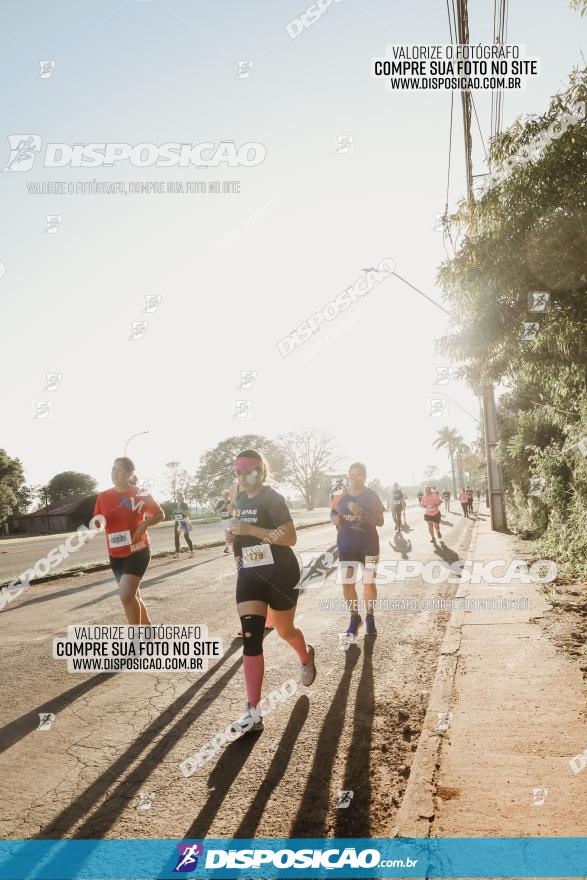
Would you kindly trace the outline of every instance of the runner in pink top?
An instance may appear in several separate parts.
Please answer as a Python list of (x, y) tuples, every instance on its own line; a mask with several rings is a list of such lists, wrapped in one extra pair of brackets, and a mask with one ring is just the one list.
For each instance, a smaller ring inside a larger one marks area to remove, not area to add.
[(468, 518), (469, 506), (469, 493), (462, 487), (459, 496), (459, 500), (461, 504), (463, 512), (464, 517)]
[(440, 505), (441, 507), (441, 497), (436, 491), (432, 491), (430, 487), (426, 487), (424, 497), (422, 498), (421, 505), (424, 509), (424, 520), (427, 522), (432, 544), (437, 542), (434, 534), (435, 529), (437, 536), (440, 540), (441, 536), (439, 525), (441, 518)]

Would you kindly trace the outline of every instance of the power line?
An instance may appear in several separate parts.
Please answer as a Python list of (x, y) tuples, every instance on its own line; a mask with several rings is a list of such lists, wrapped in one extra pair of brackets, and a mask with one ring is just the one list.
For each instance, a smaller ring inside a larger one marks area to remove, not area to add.
[[(473, 191), (471, 148), (472, 147), (470, 130), (471, 124), (471, 95), (470, 91), (461, 89), (461, 97), (463, 116), (467, 191), (467, 197), (470, 202), (474, 202)], [(457, 0), (458, 22), (458, 31), (459, 43), (463, 45), (468, 45), (469, 37), (467, 0)]]
[(450, 316), (450, 312), (441, 305), (426, 294), (406, 279), (401, 276), (395, 271), (390, 274), (396, 275), (396, 277), (418, 293), (423, 297), (445, 313)]
[(486, 162), (488, 162), (488, 156), (482, 132), (476, 107), (473, 96), (471, 93), (471, 100), (479, 132), (484, 152), (485, 156)]
[(454, 41), (453, 42), (452, 31), (452, 26), (450, 18), (450, 7), (449, 0), (446, 0), (446, 10), (448, 13), (448, 30), (450, 34), (450, 38), (451, 46)]
[[(445, 208), (445, 219), (448, 213), (450, 178), (451, 168), (452, 146), (453, 119), (454, 97), (454, 92), (451, 91), (450, 121), (449, 134), (448, 163)], [(446, 0), (450, 39), (452, 45), (454, 41), (453, 34), (453, 28), (451, 18), (451, 6), (454, 15), (454, 8), (453, 4), (454, 0)], [(455, 22), (454, 34), (456, 38), (456, 20)]]
[(448, 163), (446, 192), (445, 217), (448, 213), (449, 195), (450, 179), (451, 167), (452, 145), (453, 117), (454, 96), (454, 92), (451, 91), (450, 123), (449, 135)]

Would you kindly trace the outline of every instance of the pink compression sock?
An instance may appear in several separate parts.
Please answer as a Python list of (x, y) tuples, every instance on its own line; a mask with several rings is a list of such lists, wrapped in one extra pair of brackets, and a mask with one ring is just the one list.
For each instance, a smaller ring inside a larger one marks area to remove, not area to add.
[(264, 675), (264, 654), (252, 656), (243, 655), (243, 666), (245, 682), (247, 694), (247, 700), (250, 705), (256, 707), (261, 699), (262, 684)]
[(297, 629), (294, 638), (287, 641), (296, 652), (301, 662), (305, 663), (309, 661), (310, 657), (307, 647), (304, 635), (301, 629)]

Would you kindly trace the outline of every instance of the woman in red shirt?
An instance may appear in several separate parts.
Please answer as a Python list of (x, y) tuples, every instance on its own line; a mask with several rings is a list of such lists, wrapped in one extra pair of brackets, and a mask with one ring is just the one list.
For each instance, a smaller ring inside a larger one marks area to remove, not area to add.
[(151, 624), (150, 618), (140, 595), (140, 584), (150, 562), (150, 545), (147, 529), (165, 519), (164, 512), (150, 494), (142, 494), (137, 486), (134, 463), (127, 456), (115, 459), (112, 469), (113, 488), (98, 494), (93, 515), (102, 515), (106, 520), (105, 527), (110, 563), (119, 588), (119, 595), (129, 624)]

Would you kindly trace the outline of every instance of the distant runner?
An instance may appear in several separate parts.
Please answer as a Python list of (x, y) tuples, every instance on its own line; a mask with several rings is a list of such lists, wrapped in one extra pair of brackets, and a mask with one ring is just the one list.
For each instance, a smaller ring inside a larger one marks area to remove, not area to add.
[[(374, 581), (379, 554), (379, 538), (376, 527), (384, 525), (384, 506), (376, 493), (365, 485), (367, 473), (364, 463), (356, 462), (350, 466), (348, 475), (349, 485), (342, 493), (334, 498), (330, 516), (334, 524), (338, 526), (337, 543), (339, 554), (339, 570), (344, 573), (343, 592), (344, 598), (354, 606), (346, 634), (355, 637), (362, 622), (358, 609), (358, 599), (356, 585), (360, 565), (364, 570), (363, 579), (364, 598), (367, 609), (366, 618), (366, 635), (376, 635), (373, 602), (378, 597)], [(352, 567), (343, 565), (345, 562), (352, 563)]]
[(420, 505), (424, 508), (424, 519), (427, 523), (429, 532), (431, 536), (431, 542), (435, 544), (436, 540), (434, 534), (434, 530), (436, 530), (437, 537), (441, 539), (440, 526), (441, 514), (440, 509), (441, 503), (441, 499), (437, 492), (427, 486)]
[(468, 519), (469, 501), (469, 495), (467, 491), (462, 487), (459, 496), (459, 500), (461, 504), (462, 508), (463, 514)]
[(419, 505), (421, 505), (423, 497), (424, 497), (424, 493), (420, 490), (419, 492), (418, 490), (417, 496)]
[(237, 564), (236, 602), (243, 633), (243, 667), (247, 696), (246, 711), (239, 723), (244, 720), (246, 732), (263, 730), (263, 721), (257, 709), (261, 696), (264, 673), (263, 638), (268, 606), (272, 609), (274, 626), (279, 636), (291, 646), (300, 660), (302, 683), (307, 686), (312, 684), (316, 676), (313, 647), (306, 644), (302, 630), (294, 625), (296, 605), (299, 595), (300, 568), (292, 547), (297, 541), (296, 531), (284, 498), (269, 486), (264, 485), (267, 473), (266, 463), (256, 450), (245, 450), (237, 456), (234, 466), (240, 489), (235, 504), (235, 514), (229, 534)]
[(445, 488), (442, 493), (442, 498), (444, 502), (445, 508), (449, 513), (450, 511), (450, 502), (451, 494), (447, 487)]
[(229, 490), (223, 490), (222, 497), (215, 505), (215, 512), (220, 516), (225, 543), (224, 553), (226, 554), (230, 552), (228, 533), (230, 527), (234, 506), (232, 502), (231, 502)]
[(189, 533), (191, 526), (189, 518), (189, 509), (182, 493), (177, 491), (176, 496), (176, 508), (174, 514), (175, 524), (174, 528), (175, 550), (175, 557), (180, 558), (180, 536), (182, 533), (188, 546), (190, 558), (193, 556), (193, 545)]
[(473, 511), (474, 497), (472, 489), (469, 487), (467, 487), (468, 499), (468, 512), (473, 515)]
[(166, 519), (164, 512), (150, 494), (140, 494), (134, 464), (129, 457), (121, 457), (114, 460), (111, 474), (114, 487), (101, 493), (97, 497), (94, 509), (94, 516), (101, 514), (106, 520), (105, 527), (110, 563), (119, 588), (119, 596), (129, 624), (150, 624), (151, 620), (140, 595), (140, 584), (150, 562), (150, 545), (147, 529)]
[(395, 533), (401, 532), (402, 522), (402, 511), (405, 497), (397, 482), (394, 482), (390, 495), (390, 507), (395, 525)]

